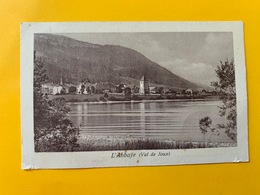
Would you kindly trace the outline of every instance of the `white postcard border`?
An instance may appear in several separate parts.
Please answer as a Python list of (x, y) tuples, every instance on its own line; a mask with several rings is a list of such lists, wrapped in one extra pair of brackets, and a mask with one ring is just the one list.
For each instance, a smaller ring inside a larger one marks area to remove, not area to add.
[[(69, 22), (65, 22), (49, 23), (21, 23), (21, 115), (22, 137), (22, 169), (52, 169), (75, 168), (104, 167), (127, 166), (145, 166), (168, 165), (191, 164), (234, 162), (245, 162), (249, 161), (248, 152), (247, 111), (246, 75), (244, 47), (243, 26), (243, 22)], [(117, 158), (112, 158), (113, 152), (125, 152), (123, 151), (78, 152), (72, 152), (38, 153), (34, 152), (33, 115), (33, 47), (34, 33), (86, 33), (89, 32), (168, 32), (233, 32), (234, 52), (234, 56), (236, 67), (237, 105), (237, 113), (238, 117), (237, 121), (238, 131), (237, 147), (219, 148), (188, 149), (172, 150), (139, 150), (127, 151), (128, 154), (135, 153), (135, 157)], [(141, 152), (158, 153), (159, 151), (164, 152), (171, 152), (169, 157), (152, 156), (144, 157), (140, 156)]]

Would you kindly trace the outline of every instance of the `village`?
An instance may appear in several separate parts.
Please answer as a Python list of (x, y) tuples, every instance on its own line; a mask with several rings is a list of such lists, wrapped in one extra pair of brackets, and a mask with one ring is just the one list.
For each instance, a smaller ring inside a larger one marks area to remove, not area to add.
[(72, 84), (64, 83), (61, 76), (59, 84), (51, 83), (46, 83), (42, 85), (42, 93), (49, 95), (50, 99), (55, 99), (59, 97), (63, 97), (69, 102), (85, 101), (94, 102), (115, 101), (138, 100), (145, 100), (168, 99), (195, 99), (218, 95), (215, 91), (210, 91), (203, 89), (198, 90), (194, 90), (190, 88), (182, 89), (176, 89), (168, 87), (156, 86), (152, 86), (146, 77), (143, 75), (139, 82), (139, 86), (135, 85), (116, 84), (109, 82), (104, 82), (92, 83), (87, 79), (83, 80), (77, 85)]

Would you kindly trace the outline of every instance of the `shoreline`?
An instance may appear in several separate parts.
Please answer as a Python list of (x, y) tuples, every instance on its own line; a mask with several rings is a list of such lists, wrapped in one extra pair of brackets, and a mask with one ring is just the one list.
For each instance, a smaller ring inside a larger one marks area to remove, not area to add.
[(109, 96), (105, 97), (104, 94), (91, 94), (89, 95), (52, 95), (48, 97), (52, 100), (54, 100), (60, 98), (64, 99), (66, 103), (71, 104), (83, 103), (92, 104), (101, 104), (130, 103), (151, 102), (178, 102), (197, 101), (212, 101), (219, 100), (219, 96), (182, 96), (162, 95), (158, 96), (158, 95), (137, 96), (129, 96), (129, 97), (117, 94), (109, 94)]
[[(196, 101), (211, 101), (207, 99), (162, 99), (160, 100), (130, 100), (122, 101), (124, 100), (120, 101), (109, 101), (89, 102), (82, 101), (74, 102), (69, 102), (69, 101), (66, 103), (71, 104), (77, 104), (81, 103), (90, 104), (110, 104), (127, 103), (140, 103), (145, 102), (143, 103), (150, 102), (179, 102)], [(212, 101), (214, 101), (213, 99)]]
[(129, 103), (145, 103), (162, 102), (195, 102), (212, 101), (216, 101), (220, 99), (216, 98), (184, 98), (182, 99), (161, 99), (151, 100), (146, 99), (140, 100), (129, 100), (111, 101), (96, 101), (92, 102), (82, 101), (74, 101), (76, 102), (70, 101), (65, 102), (68, 104), (82, 104), (80, 103), (89, 104), (112, 104)]

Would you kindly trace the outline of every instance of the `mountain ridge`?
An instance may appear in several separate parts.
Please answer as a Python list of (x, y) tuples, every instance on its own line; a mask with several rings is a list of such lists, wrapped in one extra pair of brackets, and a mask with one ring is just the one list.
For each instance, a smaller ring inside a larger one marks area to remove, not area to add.
[(50, 82), (54, 82), (58, 83), (60, 78), (63, 78), (64, 82), (77, 84), (83, 79), (87, 78), (92, 82), (104, 82), (123, 83), (133, 79), (137, 81), (144, 75), (148, 78), (149, 82), (159, 85), (170, 86), (182, 89), (189, 88), (196, 89), (201, 88), (201, 85), (189, 81), (173, 73), (167, 69), (152, 61), (141, 53), (130, 48), (118, 45), (105, 45), (93, 44), (88, 42), (76, 40), (62, 35), (46, 34), (35, 34), (34, 39), (34, 49), (38, 58), (41, 58), (44, 62)]

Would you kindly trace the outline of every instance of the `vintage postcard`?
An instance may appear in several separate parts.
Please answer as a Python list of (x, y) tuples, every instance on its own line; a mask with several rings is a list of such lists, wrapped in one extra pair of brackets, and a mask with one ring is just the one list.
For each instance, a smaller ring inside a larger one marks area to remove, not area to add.
[(190, 164), (236, 162), (248, 162), (247, 106), (246, 79), (243, 27), (243, 22), (79, 22), (65, 23), (21, 23), (21, 111), (22, 133), (22, 169), (53, 169), (128, 166), (148, 166)]

